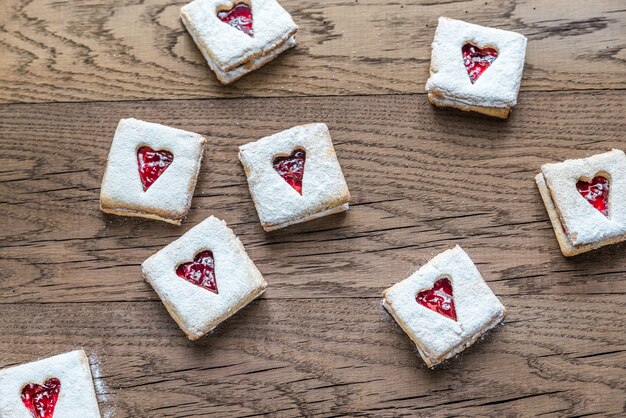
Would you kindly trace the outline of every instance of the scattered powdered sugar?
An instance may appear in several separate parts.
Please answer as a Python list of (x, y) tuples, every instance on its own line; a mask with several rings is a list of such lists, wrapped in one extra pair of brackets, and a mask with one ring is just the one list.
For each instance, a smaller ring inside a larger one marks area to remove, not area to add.
[(104, 418), (113, 418), (115, 415), (115, 409), (111, 398), (112, 398), (105, 381), (102, 371), (100, 358), (93, 352), (88, 355), (90, 367), (92, 375), (97, 398), (99, 402), (102, 416)]

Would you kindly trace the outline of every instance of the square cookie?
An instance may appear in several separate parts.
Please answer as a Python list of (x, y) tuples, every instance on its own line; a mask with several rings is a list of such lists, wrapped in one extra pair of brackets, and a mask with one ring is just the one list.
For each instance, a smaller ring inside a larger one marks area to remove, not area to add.
[(475, 342), (481, 335), (501, 322), (506, 312), (504, 307), (485, 282), (469, 256), (458, 246), (438, 255), (409, 277), (384, 291), (383, 305), (416, 345), (419, 352), (428, 367), (432, 367), (464, 350)]
[(202, 160), (206, 140), (199, 134), (130, 118), (120, 120), (113, 139), (101, 187), (100, 207), (103, 212), (126, 216), (134, 216), (155, 219), (179, 225), (189, 210)]
[(246, 173), (250, 191), (262, 225), (265, 231), (270, 231), (331, 214), (348, 210), (350, 195), (326, 125), (322, 123), (317, 123), (294, 127), (240, 147), (239, 158), (242, 163)]
[(294, 35), (298, 28), (287, 11), (275, 0), (196, 0), (181, 8), (181, 17), (185, 26), (205, 58), (209, 66), (223, 84), (229, 84), (270, 61), (287, 49), (293, 47), (296, 43)]
[(426, 84), (429, 99), (432, 104), (442, 107), (453, 107), (466, 111), (473, 111), (505, 119), (509, 116), (512, 107), (516, 105), (524, 64), (527, 40), (524, 36), (515, 32), (486, 27), (444, 17), (440, 17), (432, 45), (430, 76)]
[(548, 213), (563, 255), (572, 256), (607, 245), (626, 241), (626, 156), (622, 150), (613, 149), (609, 152), (580, 159), (568, 160), (558, 163), (544, 164), (535, 179)]
[(0, 370), (0, 418), (23, 418), (44, 417), (65, 418), (101, 418), (88, 359), (84, 351), (78, 350), (45, 359)]
[(242, 244), (225, 222), (211, 216), (146, 260), (142, 265), (143, 276), (155, 290), (171, 315), (190, 340), (196, 340), (238, 311), (265, 291), (267, 284), (253, 262), (248, 256)]

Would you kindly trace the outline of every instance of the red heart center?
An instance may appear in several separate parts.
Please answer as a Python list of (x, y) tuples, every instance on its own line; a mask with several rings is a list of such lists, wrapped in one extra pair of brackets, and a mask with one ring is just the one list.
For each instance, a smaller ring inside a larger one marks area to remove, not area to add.
[(23, 387), (21, 394), (21, 398), (24, 404), (31, 412), (35, 418), (52, 418), (54, 413), (55, 406), (58, 399), (61, 387), (60, 379), (55, 378), (50, 378), (42, 385), (31, 383)]
[(467, 42), (462, 48), (462, 53), (465, 66), (472, 84), (474, 84), (476, 81), (489, 66), (494, 62), (498, 55), (498, 51), (493, 48), (485, 47), (487, 48), (480, 48)]
[(228, 24), (233, 27), (252, 37), (254, 36), (253, 27), (252, 28), (253, 23), (252, 10), (248, 4), (242, 2), (236, 4), (233, 8), (227, 11), (219, 11), (216, 16), (223, 22)]
[(178, 276), (193, 284), (215, 293), (218, 294), (215, 273), (215, 263), (212, 251), (206, 250), (197, 254), (192, 262), (183, 263), (177, 267), (176, 272)]
[(143, 187), (144, 192), (160, 177), (173, 161), (174, 156), (170, 151), (163, 150), (156, 151), (148, 146), (143, 146), (138, 149), (137, 154), (138, 166), (140, 177)]
[(594, 207), (604, 215), (608, 217), (608, 205), (609, 181), (606, 177), (600, 176), (595, 176), (590, 183), (579, 179), (576, 185), (577, 189), (582, 196)]
[(456, 312), (453, 297), (452, 285), (448, 278), (443, 278), (436, 281), (432, 289), (425, 290), (418, 293), (415, 300), (421, 305), (429, 309), (455, 321), (457, 320)]
[(283, 179), (301, 195), (302, 195), (302, 184), (304, 168), (306, 157), (306, 152), (301, 149), (295, 149), (290, 156), (279, 156), (274, 158), (273, 163), (274, 168)]

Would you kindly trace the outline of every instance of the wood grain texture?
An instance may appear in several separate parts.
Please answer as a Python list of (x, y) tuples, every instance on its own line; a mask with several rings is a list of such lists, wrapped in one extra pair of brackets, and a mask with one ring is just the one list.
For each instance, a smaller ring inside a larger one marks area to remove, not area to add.
[(103, 1), (3, 0), (0, 8), (0, 102), (94, 101), (199, 98), (239, 96), (349, 95), (423, 93), (430, 63), (430, 46), (438, 17), (442, 15), (519, 32), (530, 38), (522, 90), (556, 90), (613, 89), (626, 87), (625, 32), (626, 11), (621, 0), (601, 0), (577, 4), (567, 0), (544, 2), (529, 0), (453, 0), (445, 2), (426, 0), (403, 2), (376, 0), (286, 0), (280, 1), (301, 27), (298, 36), (299, 46), (231, 87), (220, 86), (180, 22), (179, 9), (186, 1), (156, 0)]
[[(624, 146), (625, 107), (622, 93), (600, 92), (522, 94), (520, 106), (508, 122), (430, 107), (423, 96), (378, 96), (374, 97), (185, 101), (0, 106), (3, 156), (0, 189), (0, 208), (9, 223), (1, 232), (4, 240), (0, 303), (131, 301), (157, 300), (156, 294), (141, 280), (139, 264), (146, 258), (212, 213), (229, 222), (270, 284), (266, 298), (371, 297), (404, 277), (436, 254), (458, 243), (468, 251), (498, 295), (626, 293), (626, 245), (613, 246), (571, 259), (562, 257), (533, 179), (542, 163), (584, 156)], [(203, 133), (208, 143), (190, 215), (181, 228), (158, 222), (103, 215), (98, 209), (99, 188), (112, 136), (120, 118), (131, 116)], [(352, 207), (348, 214), (333, 216), (268, 234), (263, 232), (250, 198), (243, 170), (237, 158), (238, 146), (293, 125), (319, 121), (327, 122), (353, 198)], [(240, 115), (234, 125), (230, 117), (235, 112)]]
[(115, 417), (265, 416), (278, 417), (321, 416), (504, 416), (573, 415), (620, 416), (626, 396), (626, 339), (623, 332), (624, 321), (615, 321), (616, 314), (624, 315), (626, 306), (622, 295), (580, 296), (503, 296), (510, 313), (506, 324), (436, 371), (425, 369), (410, 341), (375, 299), (353, 299), (347, 304), (334, 299), (287, 300), (259, 299), (210, 335), (196, 343), (186, 341), (159, 302), (116, 303), (0, 305), (0, 367), (81, 346), (91, 354), (102, 411), (115, 411)]
[[(227, 89), (218, 84), (178, 19), (183, 0), (0, 0), (0, 368), (83, 347), (89, 354), (104, 418), (200, 417), (463, 416), (626, 416), (626, 243), (566, 259), (561, 254), (533, 178), (543, 163), (586, 156), (614, 148), (625, 149), (626, 113), (626, 11), (622, 0), (575, 1), (495, 0), (404, 1), (360, 0), (280, 0), (300, 25), (299, 46)], [(266, 293), (205, 338), (193, 343), (186, 339), (140, 273), (140, 262), (210, 215), (227, 220), (270, 285)], [(457, 244), (464, 247), (508, 310), (507, 320), (470, 349), (433, 371), (426, 369), (410, 340), (380, 305), (381, 290), (404, 278), (436, 254)], [(98, 208), (100, 182), (115, 127), (122, 117), (134, 117), (199, 132), (209, 140), (189, 216), (180, 228), (160, 222), (103, 215)], [(292, 126), (312, 122), (327, 122), (353, 198), (349, 212), (267, 234), (260, 226), (237, 155), (238, 146)], [(507, 122), (430, 106), (423, 92), (430, 62), (430, 44), (439, 15), (521, 32), (530, 39), (519, 104)]]

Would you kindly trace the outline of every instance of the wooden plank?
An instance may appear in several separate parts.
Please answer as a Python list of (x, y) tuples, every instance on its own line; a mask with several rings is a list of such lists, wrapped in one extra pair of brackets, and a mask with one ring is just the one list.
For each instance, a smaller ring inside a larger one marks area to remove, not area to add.
[[(371, 297), (409, 274), (435, 254), (458, 243), (468, 251), (498, 295), (549, 294), (623, 294), (626, 290), (626, 245), (617, 245), (571, 259), (562, 257), (533, 179), (541, 164), (623, 147), (625, 93), (597, 91), (576, 93), (523, 93), (519, 108), (507, 122), (450, 110), (439, 110), (427, 105), (424, 95), (246, 100), (177, 101), (0, 106), (1, 156), (0, 210), (7, 221), (0, 232), (3, 240), (0, 303), (133, 301), (156, 300), (156, 295), (142, 279), (139, 266), (144, 259), (211, 214), (226, 220), (240, 237), (270, 285), (266, 298)], [(247, 189), (244, 173), (237, 159), (237, 146), (293, 125), (317, 121), (328, 122), (353, 198), (350, 212), (268, 234), (262, 231)], [(99, 186), (113, 133), (120, 118), (131, 116), (195, 131), (208, 137), (207, 150), (189, 218), (182, 226), (103, 215), (98, 209)]]
[(597, 0), (592, 3), (563, 0), (540, 2), (525, 0), (454, 0), (442, 3), (425, 0), (406, 2), (375, 0), (320, 1), (316, 0), (285, 0), (281, 2), (301, 27), (298, 36), (300, 45), (271, 64), (240, 81), (233, 87), (222, 87), (217, 83), (180, 21), (179, 10), (185, 1), (160, 0), (112, 2), (108, 1), (4, 0), (0, 8), (0, 102), (24, 102), (168, 99), (245, 96), (348, 95), (422, 93), (430, 64), (430, 45), (438, 17), (444, 15), (490, 26), (518, 31), (530, 37), (522, 90), (605, 89), (626, 87), (626, 66), (623, 61), (625, 12), (622, 0)]
[(556, 414), (562, 416), (593, 414), (604, 416), (623, 413), (626, 390), (626, 340), (623, 332), (625, 305), (622, 295), (580, 296), (503, 296), (510, 313), (507, 322), (462, 355), (435, 371), (425, 369), (410, 341), (375, 299), (257, 300), (207, 337), (195, 343), (188, 342), (159, 302), (0, 305), (0, 367), (80, 347), (88, 351), (96, 368), (97, 391), (104, 411), (115, 412), (114, 417), (265, 416), (402, 416), (472, 416)]

